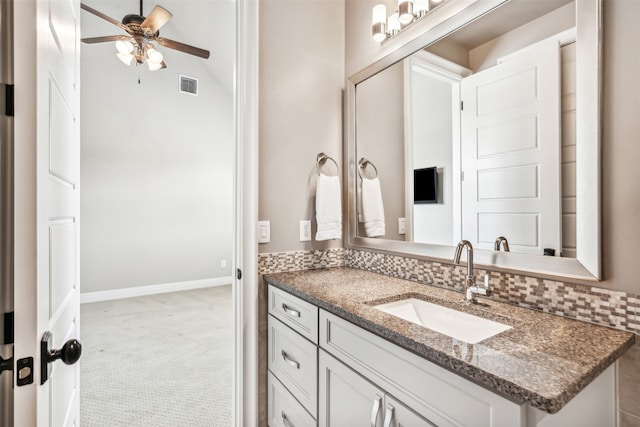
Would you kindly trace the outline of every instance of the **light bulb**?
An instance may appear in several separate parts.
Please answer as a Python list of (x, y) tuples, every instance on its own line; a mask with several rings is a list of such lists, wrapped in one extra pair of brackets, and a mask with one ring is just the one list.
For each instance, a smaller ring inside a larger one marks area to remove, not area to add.
[(382, 4), (374, 6), (372, 13), (372, 36), (374, 41), (381, 42), (387, 37), (385, 32), (386, 28), (386, 6)]
[(133, 44), (129, 41), (118, 40), (116, 43), (116, 49), (117, 49), (119, 53), (126, 55), (127, 54), (131, 54), (134, 48)]
[(414, 0), (413, 11), (416, 16), (419, 17), (426, 15), (429, 10), (429, 0)]
[(131, 63), (134, 57), (133, 55), (129, 54), (118, 53), (116, 54), (118, 58), (118, 59), (122, 61), (125, 65), (129, 66)]
[(162, 64), (161, 62), (157, 63), (151, 62), (151, 60), (148, 61), (148, 66), (150, 71), (154, 71), (158, 70), (162, 68)]
[(414, 18), (413, 13), (413, 0), (398, 0), (398, 20), (402, 25), (406, 25), (412, 22)]
[(393, 35), (397, 34), (400, 30), (401, 28), (399, 20), (398, 12), (396, 12), (389, 16), (387, 25), (389, 33)]
[(147, 57), (150, 63), (159, 64), (163, 61), (163, 56), (160, 52), (153, 48), (149, 48), (148, 50), (147, 48)]

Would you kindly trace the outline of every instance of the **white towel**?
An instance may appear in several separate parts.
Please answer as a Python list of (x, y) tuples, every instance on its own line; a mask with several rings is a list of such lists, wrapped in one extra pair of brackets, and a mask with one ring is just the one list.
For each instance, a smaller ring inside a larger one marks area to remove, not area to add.
[(385, 225), (384, 210), (379, 180), (377, 177), (373, 179), (362, 179), (362, 214), (366, 235), (369, 237), (375, 237), (384, 236), (385, 232)]
[(329, 176), (321, 174), (317, 178), (316, 199), (316, 215), (317, 227), (316, 240), (319, 241), (334, 239), (340, 239), (342, 236), (342, 219), (341, 199), (340, 182), (338, 176)]

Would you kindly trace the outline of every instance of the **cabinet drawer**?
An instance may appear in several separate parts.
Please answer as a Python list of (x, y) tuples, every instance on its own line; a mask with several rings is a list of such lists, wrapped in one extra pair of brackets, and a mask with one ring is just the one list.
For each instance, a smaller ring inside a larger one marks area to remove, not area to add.
[(268, 368), (304, 406), (313, 416), (317, 417), (317, 349), (316, 345), (307, 340), (278, 320), (269, 315), (268, 324), (269, 331), (268, 338)]
[(271, 372), (268, 372), (268, 423), (270, 427), (316, 427), (317, 424), (315, 420)]
[(301, 299), (270, 285), (268, 298), (269, 308), (269, 313), (290, 327), (309, 340), (317, 344), (318, 340), (318, 308), (315, 306)]
[(320, 309), (320, 346), (324, 349), (390, 394), (396, 397), (418, 414), (439, 426), (459, 426), (510, 427), (520, 425), (525, 412), (524, 405), (512, 402), (434, 364), (340, 318)]

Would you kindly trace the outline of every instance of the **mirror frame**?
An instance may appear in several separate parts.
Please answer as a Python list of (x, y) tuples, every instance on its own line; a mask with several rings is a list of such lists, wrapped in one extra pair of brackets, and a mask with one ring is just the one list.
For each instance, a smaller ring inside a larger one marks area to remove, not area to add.
[[(485, 268), (489, 270), (581, 283), (592, 283), (601, 280), (601, 169), (600, 142), (601, 138), (602, 14), (602, 0), (576, 0), (576, 69), (596, 68), (596, 73), (576, 73), (576, 138), (581, 147), (576, 153), (577, 209), (576, 240), (577, 258), (549, 257), (545, 256), (483, 250), (474, 251), (475, 267)], [(357, 236), (356, 190), (357, 178), (356, 137), (356, 85), (417, 51), (511, 0), (448, 0), (446, 4), (450, 13), (428, 16), (413, 24), (408, 38), (392, 50), (383, 57), (347, 79), (345, 144), (344, 151), (345, 195), (347, 195), (345, 245), (347, 249), (362, 250), (420, 259), (447, 264), (453, 264), (454, 247), (448, 246), (380, 239)], [(393, 38), (381, 44), (393, 43)]]

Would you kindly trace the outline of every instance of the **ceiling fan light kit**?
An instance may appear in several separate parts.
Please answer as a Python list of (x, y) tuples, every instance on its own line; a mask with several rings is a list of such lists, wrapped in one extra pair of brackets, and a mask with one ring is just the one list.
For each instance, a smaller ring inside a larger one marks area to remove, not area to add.
[(90, 44), (115, 41), (117, 58), (128, 66), (135, 60), (136, 65), (147, 63), (150, 71), (155, 71), (166, 67), (163, 54), (155, 47), (154, 42), (161, 46), (206, 59), (211, 55), (209, 51), (159, 36), (159, 29), (169, 21), (173, 15), (161, 6), (155, 6), (147, 17), (142, 16), (143, 4), (140, 0), (140, 15), (128, 14), (119, 22), (81, 2), (81, 8), (117, 26), (129, 35), (119, 35), (87, 38), (83, 38), (82, 42)]

